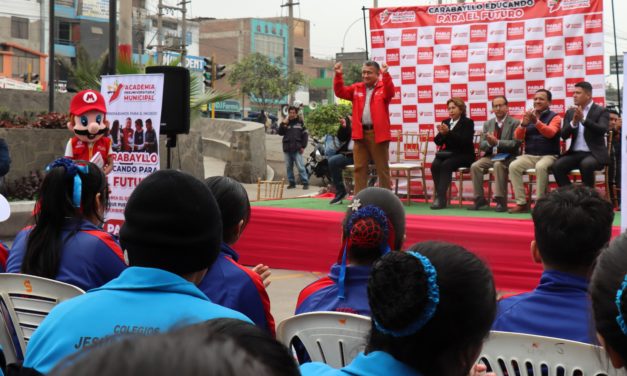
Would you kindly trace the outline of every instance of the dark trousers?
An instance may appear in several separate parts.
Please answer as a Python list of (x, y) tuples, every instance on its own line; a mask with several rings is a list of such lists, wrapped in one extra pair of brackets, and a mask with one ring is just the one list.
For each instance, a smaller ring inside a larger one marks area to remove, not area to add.
[(352, 154), (347, 155), (340, 153), (332, 156), (328, 159), (328, 165), (332, 181), (337, 193), (342, 193), (346, 191), (343, 181), (342, 174), (343, 169), (347, 166), (353, 163), (353, 159)]
[(580, 169), (583, 184), (594, 189), (595, 181), (595, 171), (601, 169), (602, 165), (598, 162), (590, 152), (573, 152), (562, 156), (556, 160), (552, 167), (554, 177), (559, 186), (563, 186), (571, 184), (571, 182), (568, 175), (572, 169)]
[(434, 183), (434, 188), (436, 193), (436, 197), (446, 203), (447, 192), (452, 180), (452, 173), (460, 167), (469, 167), (474, 160), (474, 155), (454, 155), (448, 158), (444, 159), (436, 157), (433, 161), (431, 167), (431, 171)]

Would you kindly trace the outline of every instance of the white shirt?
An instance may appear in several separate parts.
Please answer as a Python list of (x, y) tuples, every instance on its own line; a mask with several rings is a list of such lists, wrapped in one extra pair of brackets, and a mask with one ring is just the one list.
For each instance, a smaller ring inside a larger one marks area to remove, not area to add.
[[(573, 150), (576, 151), (591, 152), (585, 140), (584, 136), (585, 128), (584, 124), (581, 122), (575, 124), (572, 120), (570, 124), (576, 130), (580, 125), (582, 129), (579, 129), (578, 134), (573, 146)], [(587, 117), (589, 111), (594, 101), (590, 101), (583, 109), (583, 116), (584, 122)]]
[(452, 118), (449, 125), (449, 131), (452, 131), (458, 122), (461, 117), (456, 120), (452, 120)]

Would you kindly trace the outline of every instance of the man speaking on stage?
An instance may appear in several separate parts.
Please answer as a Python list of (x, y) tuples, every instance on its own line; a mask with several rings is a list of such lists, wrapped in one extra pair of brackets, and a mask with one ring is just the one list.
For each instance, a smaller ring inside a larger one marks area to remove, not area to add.
[(394, 85), (388, 70), (387, 64), (383, 63), (381, 68), (376, 61), (366, 61), (362, 67), (362, 82), (358, 82), (348, 86), (344, 86), (341, 61), (335, 64), (334, 89), (336, 97), (352, 101), (352, 138), (354, 142), (353, 156), (354, 160), (354, 181), (355, 185), (354, 194), (356, 194), (367, 186), (369, 161), (374, 161), (379, 183), (379, 187), (390, 189), (390, 177), (388, 161), (389, 157), (389, 144), (391, 137), (389, 114), (389, 104), (394, 95)]

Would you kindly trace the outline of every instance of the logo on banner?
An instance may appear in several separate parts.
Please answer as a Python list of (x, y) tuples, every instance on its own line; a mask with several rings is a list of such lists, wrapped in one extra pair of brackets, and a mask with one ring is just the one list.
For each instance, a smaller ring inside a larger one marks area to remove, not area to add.
[(587, 49), (598, 48), (602, 48), (603, 46), (603, 42), (590, 42), (590, 41), (586, 43), (586, 47)]
[(467, 75), (467, 71), (465, 67), (466, 66), (460, 67), (457, 65), (453, 67), (453, 69), (450, 74), (451, 77), (461, 78), (465, 78)]
[(586, 34), (603, 32), (603, 23), (602, 14), (589, 14), (584, 16), (584, 26)]
[(395, 86), (395, 90), (394, 95), (390, 102), (392, 104), (400, 104), (401, 102), (401, 87), (397, 86)]
[(403, 123), (417, 123), (417, 106), (415, 105), (407, 105), (402, 108), (403, 113), (402, 117), (403, 119)]
[(526, 58), (543, 58), (544, 56), (544, 41), (542, 40), (527, 40), (526, 43)]
[(525, 35), (525, 26), (524, 22), (511, 22), (507, 24), (507, 39), (508, 41), (513, 40), (519, 40), (524, 39)]
[(508, 109), (509, 107), (509, 115), (515, 117), (519, 117), (519, 118), (523, 116), (525, 112), (525, 102), (515, 101), (511, 101), (513, 102), (509, 102)]
[(527, 99), (532, 99), (537, 91), (544, 88), (544, 80), (534, 80), (532, 81), (527, 81), (526, 84), (527, 90), (526, 88), (527, 94)]
[(549, 52), (556, 53), (562, 53), (563, 51), (563, 45), (560, 43), (554, 42), (553, 44), (547, 45), (547, 53), (551, 53)]
[(474, 24), (470, 26), (470, 43), (478, 43), (485, 42), (487, 41), (487, 37), (488, 25), (486, 24)]
[(524, 62), (522, 61), (508, 61), (510, 62), (506, 62), (506, 78), (507, 80), (511, 80), (524, 79)]
[(398, 44), (400, 37), (395, 35), (389, 35), (391, 36), (386, 36), (385, 41), (386, 39), (386, 44), (390, 46), (398, 45)]
[(450, 44), (451, 42), (451, 27), (437, 27), (435, 30), (435, 44)]
[(603, 56), (587, 56), (586, 59), (586, 75), (590, 75), (603, 74)]
[(420, 40), (421, 41), (425, 42), (433, 40), (433, 33), (427, 33), (427, 30), (425, 29), (419, 29), (418, 33), (418, 37)]
[(569, 10), (581, 8), (586, 8), (590, 6), (590, 0), (547, 0), (547, 6), (549, 9), (549, 13), (553, 13), (559, 10)]
[(433, 77), (433, 73), (430, 71), (428, 72), (417, 72), (417, 77), (420, 79), (431, 79)]
[(435, 114), (431, 111), (421, 111), (419, 112), (419, 116), (420, 118), (427, 117), (433, 117), (434, 115)]
[(402, 98), (403, 96), (403, 100), (408, 100), (412, 102), (416, 99), (416, 93), (412, 92), (405, 92), (407, 93), (403, 93)]
[(468, 46), (466, 45), (455, 45), (457, 46), (452, 46), (451, 53), (451, 63), (467, 62), (468, 58)]
[(415, 67), (411, 66), (407, 67), (401, 67), (401, 82), (403, 85), (408, 84), (416, 84), (416, 72)]
[(487, 113), (488, 115), (487, 107), (487, 103), (472, 103), (468, 106), (470, 106), (470, 116), (473, 120), (478, 121), (487, 121)]
[(417, 64), (433, 64), (434, 56), (434, 51), (433, 47), (418, 47), (417, 54), (418, 52), (417, 59)]
[(529, 33), (539, 33), (543, 32), (543, 28), (540, 26), (535, 26), (531, 27), (527, 27), (526, 32)]
[(381, 64), (381, 63), (385, 62), (385, 56), (381, 55), (376, 55), (371, 59), (376, 62)]
[(452, 84), (451, 87), (451, 96), (460, 98), (465, 101), (468, 101), (468, 89), (467, 84)]
[(566, 37), (564, 42), (565, 46), (565, 52), (566, 56), (580, 55), (584, 55), (584, 41), (582, 35), (577, 37)]
[(385, 48), (385, 35), (383, 30), (374, 30), (376, 31), (371, 31), (371, 44), (373, 49), (376, 48)]
[(418, 98), (417, 99), (418, 103), (433, 103), (433, 87), (430, 85), (420, 85), (418, 86), (417, 87), (417, 94)]
[(435, 53), (435, 58), (438, 59), (447, 59), (450, 57), (450, 53), (447, 51), (439, 51)]
[(577, 29), (581, 29), (583, 28), (583, 24), (579, 22), (574, 22), (572, 23), (566, 23), (565, 27), (566, 29), (570, 29), (574, 30)]
[[(434, 99), (436, 102), (442, 100), (446, 101), (447, 100), (451, 97), (450, 92), (450, 90), (444, 89), (436, 89), (438, 90), (434, 92)], [(439, 85), (442, 86), (444, 85)]]
[(486, 64), (484, 63), (473, 63), (468, 65), (468, 80), (471, 81), (485, 81), (486, 77)]
[(402, 11), (391, 11), (386, 9), (379, 14), (379, 21), (382, 26), (388, 23), (410, 23), (416, 21), (416, 12), (408, 10)]
[(488, 84), (487, 82), (488, 92), (488, 99), (491, 100), (495, 98), (497, 96), (505, 96), (505, 83), (503, 82), (489, 82)]
[(564, 77), (564, 66), (563, 59), (545, 59), (545, 70), (547, 78), (560, 77)]
[(399, 66), (400, 64), (400, 52), (398, 48), (395, 48), (391, 49), (386, 49), (386, 61), (388, 66)]
[(563, 85), (560, 85), (559, 84), (555, 85), (547, 86), (546, 89), (550, 91), (552, 93), (553, 97), (557, 97), (560, 98), (564, 97), (565, 89)]
[(449, 114), (448, 111), (447, 106), (444, 102), (443, 104), (436, 104), (434, 105), (435, 115), (435, 121), (440, 122), (449, 118)]
[(441, 65), (439, 66), (434, 66), (434, 71), (433, 76), (434, 82), (449, 82), (450, 74), (450, 69), (449, 65)]
[(484, 89), (470, 89), (469, 92), (469, 96), (474, 97), (485, 97), (486, 95), (486, 90)]
[(519, 97), (524, 96), (525, 92), (525, 89), (521, 87), (511, 87), (507, 89), (507, 96), (510, 97)]
[(504, 60), (505, 56), (505, 43), (489, 43), (488, 46), (488, 61), (491, 61)]
[(472, 49), (474, 50), (470, 50), (470, 56), (471, 56), (475, 58), (482, 57), (486, 56), (486, 53), (485, 49)]
[(417, 40), (417, 29), (403, 29), (401, 37), (401, 46), (416, 46)]
[(561, 99), (554, 99), (550, 105), (550, 110), (561, 116), (565, 115), (565, 100)]
[(416, 55), (411, 53), (407, 53), (406, 55), (405, 53), (401, 55), (401, 65), (414, 65), (416, 60)]
[[(124, 86), (122, 83), (118, 83), (117, 80), (111, 85), (107, 85), (107, 93), (110, 94), (109, 100), (109, 104), (113, 103), (113, 102), (119, 98)], [(90, 103), (92, 102), (88, 102), (83, 98), (85, 102)], [(85, 96), (90, 93), (89, 92), (84, 95)]]
[(563, 34), (563, 25), (562, 18), (556, 18), (552, 19), (545, 19), (545, 37), (549, 37), (562, 36)]

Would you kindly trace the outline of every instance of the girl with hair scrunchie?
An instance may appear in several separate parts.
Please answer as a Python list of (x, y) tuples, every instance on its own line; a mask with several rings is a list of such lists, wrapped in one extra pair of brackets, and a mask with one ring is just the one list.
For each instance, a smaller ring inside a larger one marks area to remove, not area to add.
[(321, 363), (307, 363), (301, 366), (301, 375), (306, 376), (312, 375), (329, 376), (335, 375), (370, 376), (376, 375), (433, 376), (439, 375), (462, 376), (480, 374), (486, 369), (474, 365), (482, 347), (483, 340), (488, 334), (496, 312), (496, 293), (492, 274), (486, 265), (473, 254), (461, 247), (450, 243), (425, 242), (415, 244), (406, 252), (389, 252), (375, 262), (368, 284), (368, 296), (372, 314), (372, 325), (364, 353), (359, 354), (350, 364), (338, 370)]
[(16, 236), (7, 261), (7, 272), (29, 274), (56, 280), (74, 285), (84, 290), (98, 287), (117, 277), (126, 267), (122, 251), (116, 239), (101, 229), (104, 219), (104, 213), (108, 205), (108, 190), (107, 179), (103, 171), (96, 165), (90, 162), (76, 161), (66, 158), (59, 158), (47, 166), (46, 175), (40, 188), (35, 210), (31, 220), (33, 225), (25, 228)]

